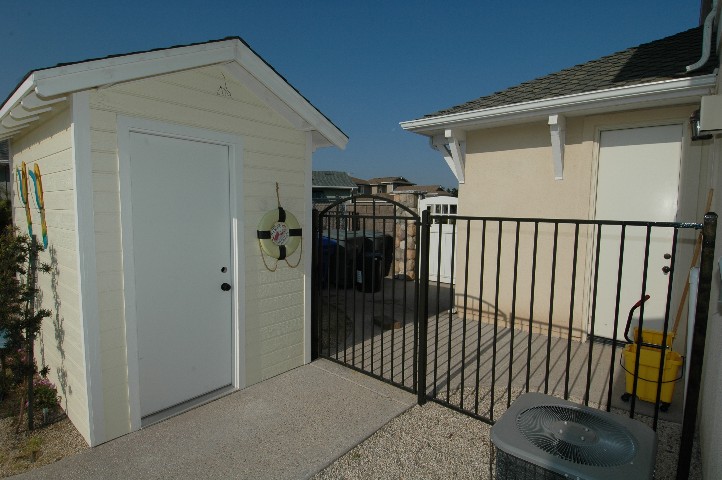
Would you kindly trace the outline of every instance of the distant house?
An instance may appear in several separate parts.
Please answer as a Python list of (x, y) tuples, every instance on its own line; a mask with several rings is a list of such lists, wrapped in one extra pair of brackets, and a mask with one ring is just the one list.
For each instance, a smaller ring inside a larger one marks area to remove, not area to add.
[(369, 182), (369, 181), (362, 179), (354, 177), (351, 177), (351, 179), (356, 185), (358, 189), (357, 192), (359, 194), (371, 194), (371, 186)]
[(357, 185), (354, 181), (347, 173), (339, 171), (312, 171), (312, 197), (314, 203), (329, 203), (356, 194), (358, 189)]
[(403, 193), (406, 194), (416, 194), (422, 196), (448, 196), (450, 195), (442, 186), (438, 185), (405, 185), (395, 188), (392, 193), (399, 194)]
[(407, 186), (414, 185), (414, 183), (409, 181), (403, 176), (398, 176), (394, 177), (391, 176), (387, 177), (380, 177), (369, 179), (368, 182), (371, 188), (371, 194), (390, 193), (396, 189), (401, 186)]

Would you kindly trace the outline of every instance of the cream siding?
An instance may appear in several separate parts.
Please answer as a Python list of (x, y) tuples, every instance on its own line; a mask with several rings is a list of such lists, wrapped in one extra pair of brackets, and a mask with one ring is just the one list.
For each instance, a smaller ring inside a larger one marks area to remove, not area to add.
[[(40, 256), (40, 261), (50, 264), (52, 269), (50, 274), (39, 273), (38, 277), (42, 306), (52, 311), (52, 316), (44, 321), (36, 349), (38, 363), (50, 367), (50, 378), (58, 387), (62, 405), (66, 412), (86, 441), (90, 439), (88, 404), (84, 354), (84, 336), (80, 318), (80, 302), (75, 202), (75, 181), (70, 110), (65, 108), (30, 132), (12, 140), (13, 168), (17, 168), (24, 161), (30, 171), (37, 162), (41, 171), (44, 195), (49, 246)], [(13, 199), (15, 223), (22, 233), (27, 233), (24, 210), (16, 193)], [(31, 197), (31, 211), (35, 236), (41, 241), (40, 213)]]
[[(123, 281), (116, 123), (116, 115), (132, 116), (239, 135), (243, 146), (243, 182), (240, 214), (244, 216), (245, 272), (240, 272), (245, 278), (245, 348), (246, 384), (250, 385), (302, 364), (304, 359), (304, 289), (303, 266), (291, 270), (283, 261), (275, 273), (268, 272), (262, 263), (256, 237), (256, 226), (266, 212), (276, 207), (275, 182), (280, 183), (281, 203), (302, 222), (306, 218), (305, 183), (306, 133), (298, 131), (219, 67), (208, 67), (118, 85), (92, 92), (90, 96), (91, 135), (100, 325), (103, 391), (106, 436), (109, 440), (130, 430), (123, 294)], [(220, 87), (228, 88), (231, 97), (219, 95)]]
[[(519, 125), (478, 130), (467, 133), (465, 174), (466, 182), (459, 189), (459, 215), (543, 218), (593, 219), (599, 132), (606, 129), (637, 127), (674, 123), (685, 124), (695, 106), (641, 110), (623, 113), (567, 118), (563, 180), (555, 180), (549, 126), (544, 123)], [(570, 297), (573, 262), (574, 226), (560, 225), (559, 230), (553, 311), (554, 335), (565, 335), (570, 315)], [(468, 287), (464, 285), (464, 276), (458, 273), (456, 292), (471, 291), (468, 306), (475, 317), (481, 305), (484, 318), (493, 322), (495, 297), (494, 284), (496, 273), (496, 225), (489, 225), (486, 241), (485, 290), (481, 301), (478, 294), (480, 286), (478, 253), (470, 258)], [(701, 180), (705, 174), (702, 168), (700, 147), (691, 145), (687, 136), (683, 145), (682, 178), (679, 201), (679, 220), (690, 221), (700, 220), (699, 199), (706, 196), (706, 181)], [(573, 336), (579, 338), (586, 332), (589, 303), (592, 239), (589, 231), (583, 225), (580, 230), (574, 309)], [(544, 332), (549, 315), (553, 226), (540, 226), (534, 312), (534, 320), (542, 325), (537, 331)], [(529, 314), (533, 234), (533, 227), (521, 229), (516, 310), (516, 324), (520, 327), (528, 321)], [(514, 225), (506, 224), (503, 233), (504, 243), (500, 267), (501, 285), (499, 293), (500, 326), (509, 326), (513, 295)], [(465, 227), (459, 229), (457, 245), (457, 269), (464, 265), (466, 234)], [(680, 250), (678, 265), (688, 266), (692, 255), (689, 248)], [(481, 245), (480, 227), (477, 222), (470, 232), (472, 245)], [(687, 232), (681, 240), (682, 245), (691, 246), (693, 235)], [(675, 279), (675, 288), (678, 293), (684, 278), (679, 274)], [(463, 308), (463, 298), (459, 292), (456, 303)], [(678, 338), (679, 346), (685, 345), (683, 332)], [(676, 313), (676, 304), (671, 311)]]

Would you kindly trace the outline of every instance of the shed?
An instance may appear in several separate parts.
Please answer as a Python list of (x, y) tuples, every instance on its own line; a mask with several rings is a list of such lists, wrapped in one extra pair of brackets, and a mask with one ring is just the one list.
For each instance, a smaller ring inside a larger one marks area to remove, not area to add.
[[(14, 222), (25, 233), (30, 227), (48, 243), (42, 259), (52, 265), (52, 273), (39, 278), (43, 306), (54, 312), (43, 326), (37, 349), (38, 361), (49, 366), (67, 414), (90, 445), (96, 445), (226, 393), (258, 382), (310, 361), (310, 285), (312, 152), (319, 147), (345, 147), (348, 137), (238, 37), (88, 60), (31, 71), (0, 107), (0, 140), (9, 139), (12, 176), (31, 169), (41, 181), (31, 182), (29, 205), (32, 222), (26, 225), (23, 198), (13, 191)], [(278, 208), (279, 203), (297, 217), (303, 231), (301, 247), (273, 272), (264, 265), (256, 229), (264, 214)]]

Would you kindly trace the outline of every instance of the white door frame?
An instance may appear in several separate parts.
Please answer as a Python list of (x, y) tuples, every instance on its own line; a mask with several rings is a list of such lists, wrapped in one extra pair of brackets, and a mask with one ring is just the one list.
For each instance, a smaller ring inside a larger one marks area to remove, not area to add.
[(121, 229), (123, 264), (125, 325), (128, 373), (128, 383), (131, 431), (141, 429), (141, 413), (140, 405), (138, 348), (133, 244), (131, 187), (130, 182), (130, 133), (142, 133), (227, 146), (229, 150), (230, 182), (231, 247), (231, 263), (233, 284), (232, 317), (233, 339), (233, 388), (238, 389), (245, 387), (245, 268), (243, 238), (244, 226), (242, 204), (242, 142), (240, 136), (192, 127), (127, 116), (117, 115), (117, 126), (121, 216)]

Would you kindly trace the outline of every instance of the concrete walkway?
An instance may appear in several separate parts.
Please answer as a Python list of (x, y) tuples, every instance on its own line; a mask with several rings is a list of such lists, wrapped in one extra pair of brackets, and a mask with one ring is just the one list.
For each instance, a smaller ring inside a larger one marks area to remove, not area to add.
[(301, 479), (313, 476), (416, 402), (413, 395), (325, 360), (319, 360), (139, 431), (14, 478), (80, 479), (198, 479)]

